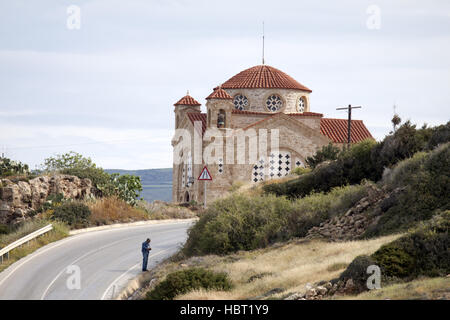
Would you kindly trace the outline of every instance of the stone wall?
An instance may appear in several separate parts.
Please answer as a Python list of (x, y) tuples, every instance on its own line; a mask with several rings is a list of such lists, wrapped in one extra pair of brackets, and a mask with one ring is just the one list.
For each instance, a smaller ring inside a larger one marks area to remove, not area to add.
[(42, 176), (26, 181), (22, 181), (14, 182), (8, 179), (0, 179), (0, 224), (14, 224), (24, 220), (30, 216), (35, 210), (39, 209), (50, 195), (62, 194), (64, 198), (77, 199), (82, 199), (91, 194), (92, 184), (89, 179), (81, 179), (75, 176), (65, 175), (55, 175), (51, 176)]

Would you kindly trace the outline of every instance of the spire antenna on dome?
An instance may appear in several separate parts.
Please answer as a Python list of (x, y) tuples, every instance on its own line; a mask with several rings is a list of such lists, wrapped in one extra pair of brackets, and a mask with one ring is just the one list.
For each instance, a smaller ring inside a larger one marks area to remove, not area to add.
[(263, 38), (262, 46), (263, 44), (262, 53), (262, 63), (264, 66), (265, 62), (265, 56), (264, 58), (265, 54), (265, 35), (264, 20), (263, 23), (263, 35), (262, 40)]
[(189, 95), (189, 90), (187, 90), (187, 95)]

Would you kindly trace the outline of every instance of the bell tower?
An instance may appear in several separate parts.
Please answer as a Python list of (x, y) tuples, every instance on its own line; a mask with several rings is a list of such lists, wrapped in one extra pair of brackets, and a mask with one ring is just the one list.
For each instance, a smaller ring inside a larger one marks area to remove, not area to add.
[(231, 128), (231, 115), (234, 108), (234, 104), (232, 102), (232, 97), (224, 90), (220, 87), (218, 87), (206, 98), (207, 102), (206, 104), (207, 110), (207, 127), (227, 128)]
[(180, 123), (185, 116), (187, 112), (196, 112), (200, 113), (201, 109), (200, 108), (201, 104), (192, 97), (189, 94), (189, 90), (186, 95), (177, 102), (174, 104), (175, 108), (174, 110), (175, 114), (175, 129), (176, 129), (180, 127)]

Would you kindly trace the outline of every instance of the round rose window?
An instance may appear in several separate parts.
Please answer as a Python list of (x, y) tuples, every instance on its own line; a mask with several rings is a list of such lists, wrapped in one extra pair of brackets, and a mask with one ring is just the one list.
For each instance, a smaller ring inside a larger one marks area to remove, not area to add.
[(283, 104), (283, 103), (281, 99), (278, 95), (271, 95), (267, 98), (266, 105), (266, 106), (269, 111), (274, 112), (278, 111), (282, 108)]

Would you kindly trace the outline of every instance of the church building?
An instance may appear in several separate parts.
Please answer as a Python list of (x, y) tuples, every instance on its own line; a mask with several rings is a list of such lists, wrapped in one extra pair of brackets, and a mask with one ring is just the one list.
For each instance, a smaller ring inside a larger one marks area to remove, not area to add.
[[(206, 189), (207, 203), (227, 193), (235, 182), (254, 183), (284, 177), (297, 167), (304, 167), (306, 158), (315, 154), (317, 150), (330, 143), (342, 146), (347, 143), (347, 119), (324, 118), (323, 114), (311, 111), (310, 98), (311, 90), (280, 70), (267, 65), (259, 65), (240, 72), (214, 89), (206, 99), (206, 113), (201, 113), (201, 104), (188, 94), (175, 103), (175, 129), (183, 129), (193, 137), (198, 136), (202, 142), (200, 149), (200, 155), (209, 150), (215, 150), (215, 161), (206, 163), (203, 156), (195, 158), (195, 142), (189, 143), (189, 147), (181, 149), (179, 144), (184, 142), (176, 134), (172, 141), (174, 153), (172, 198), (174, 202), (204, 202)], [(351, 143), (356, 143), (366, 139), (374, 139), (361, 120), (351, 120)], [(259, 146), (267, 144), (268, 154), (260, 153), (255, 157), (251, 157), (252, 140)], [(213, 180), (207, 182), (196, 180), (206, 164)], [(232, 144), (225, 143), (225, 139), (212, 138), (210, 132), (222, 134)], [(241, 150), (245, 155), (245, 162), (236, 161)], [(235, 142), (242, 138), (246, 142), (244, 148)]]

